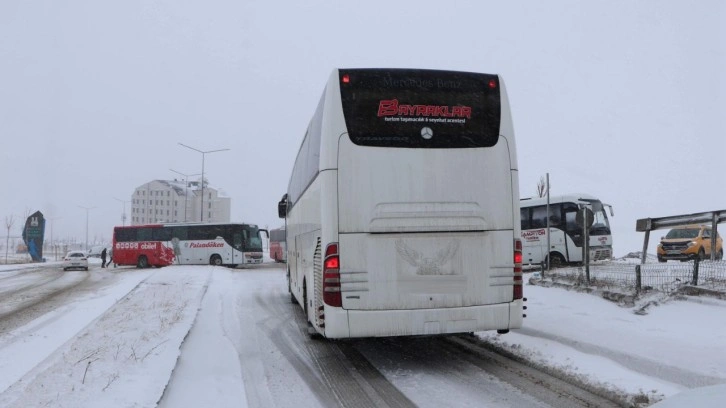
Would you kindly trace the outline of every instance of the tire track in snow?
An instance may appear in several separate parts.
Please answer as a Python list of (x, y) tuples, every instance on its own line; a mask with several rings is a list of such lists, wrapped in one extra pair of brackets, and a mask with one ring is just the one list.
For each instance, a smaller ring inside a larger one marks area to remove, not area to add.
[(612, 360), (633, 371), (649, 376), (690, 388), (721, 384), (725, 381), (721, 378), (708, 376), (665, 364), (635, 355), (622, 352), (604, 347), (567, 338), (524, 327), (517, 330), (519, 334), (546, 339), (560, 343), (584, 353), (600, 356)]

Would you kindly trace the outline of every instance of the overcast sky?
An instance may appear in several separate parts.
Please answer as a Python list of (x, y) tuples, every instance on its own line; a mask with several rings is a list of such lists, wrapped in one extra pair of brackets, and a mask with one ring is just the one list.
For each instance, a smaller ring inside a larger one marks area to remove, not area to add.
[(129, 200), (135, 188), (149, 181), (179, 177), (169, 168), (188, 174), (201, 172), (201, 154), (177, 145), (181, 142), (201, 150), (231, 149), (206, 156), (205, 176), (232, 197), (232, 219), (273, 227), (280, 225), (275, 205), (285, 191), (295, 155), (330, 72), (335, 67), (404, 67), (460, 70), (501, 74), (507, 83), (518, 146), (521, 196), (535, 195), (538, 180), (549, 172), (554, 195), (580, 191), (594, 195), (615, 206), (613, 222), (615, 255), (642, 249), (643, 233), (635, 233), (635, 219), (725, 209), (723, 160), (726, 154), (726, 8), (721, 1), (480, 1), (311, 1), (305, 2), (208, 0), (203, 2), (184, 0), (101, 2), (90, 0), (3, 0), (0, 4), (0, 182), (4, 189), (0, 202), (0, 220), (14, 214), (18, 235), (26, 213), (40, 210), (53, 219), (55, 237), (85, 237), (86, 211), (78, 206), (89, 207), (89, 235), (110, 239), (113, 225), (121, 225), (122, 200)]

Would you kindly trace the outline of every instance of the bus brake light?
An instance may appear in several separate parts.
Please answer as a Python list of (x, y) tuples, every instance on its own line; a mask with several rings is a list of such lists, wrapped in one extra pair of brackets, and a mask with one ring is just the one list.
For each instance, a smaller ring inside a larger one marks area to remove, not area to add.
[(522, 243), (520, 239), (514, 239), (514, 252), (513, 256), (514, 266), (513, 299), (515, 300), (524, 298), (523, 297), (522, 266), (522, 262), (523, 258), (522, 253)]
[(323, 264), (323, 300), (326, 305), (337, 307), (342, 307), (342, 300), (340, 282), (338, 244), (336, 243), (332, 243), (327, 245), (325, 252), (325, 258)]
[(488, 83), (489, 88), (493, 89), (497, 88), (497, 82), (493, 79), (491, 79)]
[(344, 74), (342, 77), (342, 82), (348, 84), (346, 83), (350, 83), (350, 78), (348, 74)]

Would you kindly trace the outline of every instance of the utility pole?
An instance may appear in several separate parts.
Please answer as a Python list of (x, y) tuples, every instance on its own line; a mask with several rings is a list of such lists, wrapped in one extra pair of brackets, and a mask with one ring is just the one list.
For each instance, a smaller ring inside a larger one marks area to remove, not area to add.
[(187, 216), (188, 200), (188, 178), (194, 176), (200, 175), (200, 173), (192, 174), (185, 174), (177, 171), (173, 169), (168, 169), (171, 171), (180, 175), (184, 176), (185, 188), (185, 201), (184, 218), (184, 222), (188, 222)]
[(77, 206), (79, 207), (86, 210), (86, 228), (85, 243), (86, 251), (90, 250), (89, 249), (88, 242), (88, 236), (89, 216), (89, 211), (96, 208), (97, 207), (86, 207), (79, 205)]
[(61, 217), (47, 217), (49, 218), (45, 218), (50, 221), (50, 241), (54, 256), (54, 260), (57, 260), (57, 249), (53, 239), (53, 227), (54, 221), (63, 218)]
[(227, 148), (213, 150), (203, 151), (179, 142), (178, 144), (182, 146), (198, 152), (202, 154), (202, 160), (201, 183), (201, 195), (200, 212), (201, 210), (200, 217), (200, 222), (203, 222), (203, 215), (204, 209), (203, 205), (204, 199), (204, 173), (205, 155), (211, 153), (231, 150)]
[(127, 200), (122, 200), (118, 198), (114, 197), (112, 197), (116, 200), (120, 202), (122, 202), (122, 226), (125, 226), (126, 215), (125, 210), (125, 204), (131, 201)]
[(6, 249), (5, 260), (5, 264), (7, 264), (8, 260), (9, 238), (9, 232), (13, 225), (15, 220), (13, 215), (11, 215), (5, 217), (5, 224), (7, 232), (6, 239)]

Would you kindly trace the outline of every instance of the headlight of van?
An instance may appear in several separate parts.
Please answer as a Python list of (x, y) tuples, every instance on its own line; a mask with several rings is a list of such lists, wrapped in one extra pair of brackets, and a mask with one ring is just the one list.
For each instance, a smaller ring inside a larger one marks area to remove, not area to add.
[(689, 248), (694, 246), (698, 244), (697, 243), (696, 241), (691, 241), (687, 244), (688, 248)]

